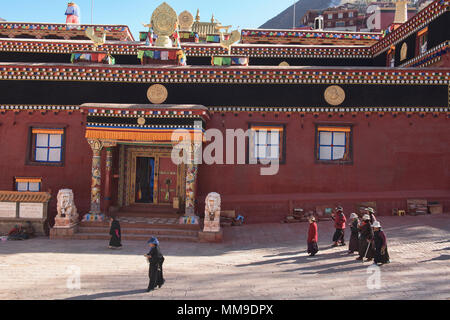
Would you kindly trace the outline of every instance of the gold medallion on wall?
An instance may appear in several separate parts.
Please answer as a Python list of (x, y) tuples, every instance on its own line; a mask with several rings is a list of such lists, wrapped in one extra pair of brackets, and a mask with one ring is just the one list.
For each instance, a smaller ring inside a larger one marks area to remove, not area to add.
[(139, 117), (137, 120), (138, 125), (142, 125), (141, 126), (145, 125), (146, 121), (146, 119), (142, 117)]
[(151, 86), (150, 86), (147, 92), (147, 96), (150, 102), (154, 104), (161, 104), (165, 102), (168, 96), (168, 92), (166, 88), (166, 87), (160, 84), (155, 84)]
[(340, 86), (334, 85), (330, 86), (325, 90), (324, 97), (327, 103), (333, 106), (337, 106), (341, 104), (345, 101), (346, 96), (345, 92)]

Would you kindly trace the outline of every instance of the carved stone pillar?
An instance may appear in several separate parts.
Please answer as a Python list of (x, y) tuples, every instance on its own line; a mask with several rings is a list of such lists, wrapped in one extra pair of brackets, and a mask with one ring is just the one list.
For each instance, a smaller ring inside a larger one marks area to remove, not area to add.
[(113, 153), (113, 148), (111, 147), (107, 147), (106, 152), (106, 166), (105, 187), (105, 211), (108, 215), (111, 204), (111, 190), (112, 168), (113, 156), (112, 151)]
[(102, 141), (98, 140), (90, 140), (89, 138), (88, 142), (91, 147), (93, 152), (92, 165), (92, 171), (91, 194), (91, 203), (90, 207), (89, 220), (102, 220), (101, 215), (101, 206), (100, 208), (101, 200), (100, 202), (101, 196), (101, 151), (103, 147)]
[(186, 188), (185, 211), (185, 216), (195, 216), (195, 201), (197, 189), (197, 185), (198, 165), (201, 159), (201, 143), (195, 143), (190, 146), (190, 152), (186, 166)]

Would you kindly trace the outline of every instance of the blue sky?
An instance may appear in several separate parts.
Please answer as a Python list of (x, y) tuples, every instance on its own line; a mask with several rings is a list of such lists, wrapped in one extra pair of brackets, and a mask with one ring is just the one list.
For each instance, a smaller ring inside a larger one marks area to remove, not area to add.
[[(242, 28), (256, 28), (294, 3), (294, 0), (195, 0), (167, 0), (166, 2), (173, 7), (178, 14), (185, 10), (189, 11), (195, 16), (197, 9), (200, 9), (201, 21), (210, 21), (212, 14), (224, 25), (231, 25)], [(148, 23), (155, 8), (161, 4), (164, 0), (94, 0), (94, 11), (93, 20), (95, 24), (121, 24), (129, 26), (135, 38), (138, 38), (138, 32), (143, 30), (141, 23)], [(66, 23), (64, 14), (69, 0), (15, 0), (11, 1), (0, 0), (0, 16), (8, 21), (27, 22)], [(75, 0), (81, 10), (81, 23), (89, 24), (91, 20), (91, 0)]]

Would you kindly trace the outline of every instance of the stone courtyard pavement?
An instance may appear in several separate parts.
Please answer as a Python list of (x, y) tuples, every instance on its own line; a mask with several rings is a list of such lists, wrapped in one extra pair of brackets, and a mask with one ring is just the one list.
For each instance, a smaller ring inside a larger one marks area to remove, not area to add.
[[(0, 242), (0, 299), (187, 299), (191, 300), (226, 299), (239, 300), (270, 299), (450, 299), (450, 215), (442, 215), (411, 217), (380, 217), (388, 238), (391, 264), (380, 267), (380, 289), (369, 286), (375, 274), (368, 268), (372, 264), (355, 261), (356, 256), (348, 256), (345, 247), (331, 248), (333, 225), (331, 221), (319, 222), (319, 256), (311, 258), (306, 255), (306, 235), (308, 224), (273, 224), (249, 225), (225, 229), (225, 240), (224, 244), (162, 243), (161, 248), (166, 257), (165, 270), (166, 286), (149, 294), (144, 292), (148, 282), (147, 274), (148, 266), (143, 254), (147, 252), (146, 244), (139, 242), (124, 242), (124, 250), (111, 252), (104, 241), (53, 241), (43, 238), (20, 242)], [(68, 289), (67, 284), (79, 270), (81, 289)], [(350, 235), (347, 229), (346, 239)]]

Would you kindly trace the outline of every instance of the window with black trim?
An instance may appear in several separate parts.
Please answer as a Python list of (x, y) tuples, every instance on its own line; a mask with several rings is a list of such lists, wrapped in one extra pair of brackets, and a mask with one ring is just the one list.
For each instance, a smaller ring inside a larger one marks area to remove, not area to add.
[(352, 156), (352, 126), (322, 125), (316, 125), (316, 161), (330, 163), (350, 163), (353, 161)]
[(250, 124), (249, 153), (250, 163), (256, 163), (261, 162), (261, 160), (269, 161), (278, 159), (280, 163), (284, 163), (285, 157), (285, 125), (265, 125)]
[(53, 165), (59, 165), (63, 164), (64, 156), (65, 133), (65, 129), (53, 128), (31, 128), (31, 144), (30, 157), (29, 161), (34, 164)]
[(39, 192), (41, 191), (42, 179), (40, 178), (32, 178), (20, 177), (16, 177), (15, 180), (15, 187), (16, 191), (23, 192)]

